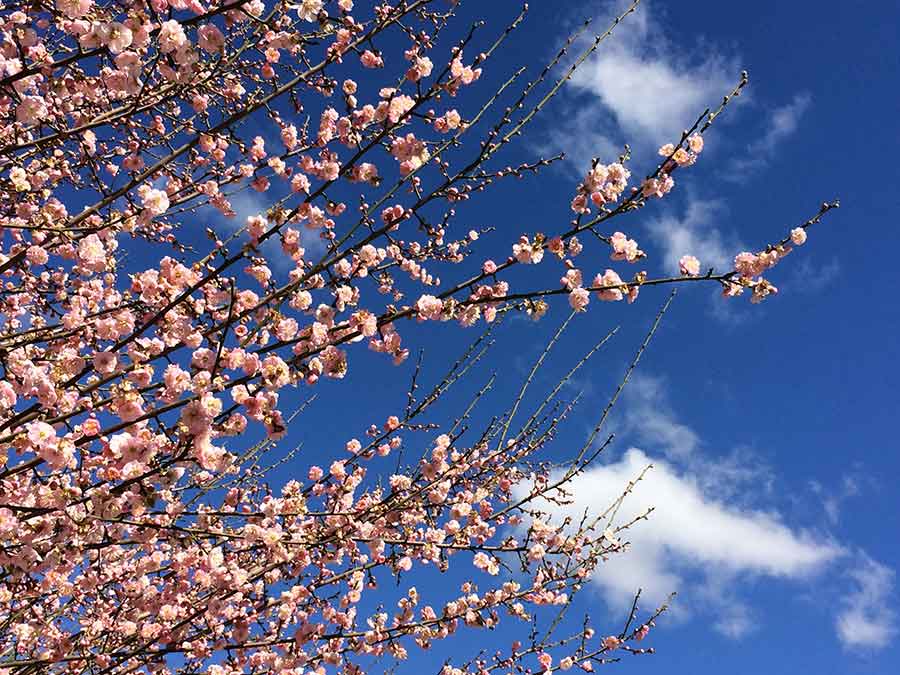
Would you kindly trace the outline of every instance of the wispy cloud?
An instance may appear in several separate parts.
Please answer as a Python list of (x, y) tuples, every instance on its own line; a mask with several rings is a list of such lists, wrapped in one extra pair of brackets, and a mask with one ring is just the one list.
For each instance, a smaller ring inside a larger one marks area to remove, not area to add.
[(744, 157), (734, 159), (731, 164), (730, 171), (725, 174), (726, 177), (739, 181), (746, 179), (750, 174), (761, 169), (769, 163), (782, 143), (798, 130), (802, 117), (809, 107), (812, 100), (808, 93), (803, 92), (798, 94), (788, 103), (773, 110), (769, 116), (766, 128), (756, 140), (749, 144), (746, 148)]
[(665, 211), (662, 215), (646, 221), (644, 227), (648, 232), (651, 240), (660, 250), (666, 271), (674, 273), (678, 271), (678, 260), (684, 255), (690, 254), (699, 258), (702, 267), (714, 267), (721, 272), (730, 268), (734, 255), (742, 249), (742, 245), (734, 234), (723, 229), (717, 223), (723, 219), (724, 207), (720, 201), (699, 199), (694, 197), (689, 197), (683, 215), (679, 216), (672, 210)]
[(808, 293), (817, 293), (823, 290), (839, 277), (841, 270), (840, 261), (836, 257), (821, 264), (814, 263), (810, 257), (803, 257), (794, 267), (793, 272), (786, 283), (793, 292), (794, 289)]
[(897, 634), (897, 613), (893, 608), (893, 596), (895, 583), (895, 571), (861, 553), (857, 562), (848, 572), (856, 588), (842, 600), (842, 609), (836, 619), (836, 630), (841, 643), (847, 648), (863, 648), (876, 649), (886, 647)]
[(821, 499), (822, 508), (830, 524), (835, 525), (839, 523), (844, 505), (847, 500), (860, 496), (863, 492), (863, 486), (874, 488), (874, 483), (869, 477), (862, 473), (845, 474), (837, 487), (827, 487), (820, 482), (815, 480), (810, 481), (810, 488), (814, 495)]

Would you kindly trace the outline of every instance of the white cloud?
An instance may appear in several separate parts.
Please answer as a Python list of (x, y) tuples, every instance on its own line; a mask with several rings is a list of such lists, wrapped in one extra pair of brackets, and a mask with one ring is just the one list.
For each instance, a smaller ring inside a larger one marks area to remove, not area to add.
[[(651, 153), (655, 161), (655, 150), (662, 144), (675, 141), (682, 131), (693, 123), (704, 109), (717, 104), (734, 85), (741, 69), (714, 46), (700, 44), (697, 39), (680, 36), (677, 41), (670, 40), (657, 10), (649, 3), (642, 3), (637, 12), (631, 14), (574, 74), (570, 82), (570, 90), (579, 95), (567, 103), (569, 125), (558, 125), (549, 144), (573, 151), (569, 157), (577, 162), (579, 173), (584, 170), (593, 154), (609, 161), (622, 152), (622, 146), (627, 142), (639, 153)], [(620, 7), (607, 4), (603, 15), (597, 19), (601, 23)], [(578, 143), (572, 143), (571, 138), (579, 138)]]
[(893, 601), (891, 597), (894, 591), (895, 575), (894, 571), (864, 554), (860, 554), (858, 561), (848, 572), (856, 587), (854, 591), (847, 595), (842, 602), (843, 608), (836, 618), (835, 627), (841, 643), (847, 648), (867, 648), (874, 649), (886, 647), (897, 633), (897, 612), (892, 608)]
[(728, 588), (736, 578), (749, 575), (797, 579), (807, 578), (840, 554), (840, 549), (830, 541), (807, 532), (791, 529), (775, 514), (759, 510), (736, 508), (720, 501), (700, 487), (695, 477), (681, 471), (665, 460), (653, 459), (638, 448), (630, 448), (619, 462), (595, 467), (574, 479), (569, 489), (575, 498), (565, 508), (544, 506), (560, 518), (566, 515), (577, 516), (584, 512), (601, 513), (621, 494), (623, 487), (652, 462), (653, 467), (635, 487), (618, 512), (615, 524), (624, 524), (654, 506), (652, 516), (622, 534), (632, 545), (627, 552), (613, 556), (596, 571), (592, 580), (602, 591), (609, 604), (618, 608), (626, 606), (636, 590), (643, 587), (645, 600), (659, 603), (672, 591), (681, 591), (684, 607), (695, 609), (697, 604), (712, 604), (722, 632), (736, 636), (743, 634), (753, 626), (748, 611), (726, 597), (723, 602), (714, 601), (704, 589), (712, 580)]
[(773, 157), (780, 144), (797, 131), (802, 117), (811, 104), (811, 98), (808, 93), (803, 92), (796, 95), (788, 104), (775, 108), (769, 116), (767, 129), (756, 140), (746, 147), (746, 157), (734, 159), (731, 165), (731, 173), (725, 176), (736, 180), (743, 180), (749, 174), (765, 166)]
[(646, 220), (644, 227), (648, 232), (651, 240), (661, 251), (666, 272), (678, 273), (678, 260), (684, 255), (694, 255), (700, 260), (702, 269), (714, 266), (719, 272), (731, 269), (734, 255), (744, 249), (735, 235), (725, 232), (716, 225), (716, 221), (722, 217), (724, 208), (720, 202), (715, 200), (706, 200), (689, 197), (684, 214), (681, 218), (669, 211), (660, 216)]
[(625, 524), (654, 508), (648, 519), (639, 521), (620, 535), (630, 544), (627, 551), (610, 557), (595, 571), (592, 581), (608, 604), (618, 610), (626, 607), (639, 587), (648, 603), (662, 603), (672, 590), (680, 593), (674, 616), (709, 615), (709, 625), (720, 634), (737, 640), (758, 628), (753, 607), (741, 597), (748, 582), (757, 579), (805, 580), (818, 573), (845, 552), (829, 537), (786, 524), (771, 502), (773, 477), (769, 469), (743, 448), (711, 458), (703, 453), (704, 442), (696, 431), (676, 417), (663, 378), (635, 374), (624, 391), (623, 410), (610, 424), (620, 437), (650, 450), (631, 447), (618, 462), (590, 467), (567, 487), (572, 499), (564, 506), (542, 503), (540, 507), (558, 522), (570, 515), (576, 523), (584, 512), (602, 514), (650, 464), (654, 465), (635, 486), (617, 512), (612, 526)]

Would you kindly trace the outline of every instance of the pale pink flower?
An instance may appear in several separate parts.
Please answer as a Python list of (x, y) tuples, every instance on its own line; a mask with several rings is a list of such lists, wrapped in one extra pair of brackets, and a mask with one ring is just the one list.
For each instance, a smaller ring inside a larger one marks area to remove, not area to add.
[(86, 268), (96, 271), (100, 271), (105, 267), (106, 255), (106, 251), (103, 243), (97, 234), (91, 233), (82, 239), (79, 243), (77, 251), (78, 262)]
[(440, 320), (443, 309), (443, 302), (435, 296), (426, 294), (420, 297), (416, 303), (416, 310), (418, 315), (421, 320)]
[(123, 24), (116, 22), (112, 22), (106, 28), (106, 45), (112, 54), (118, 54), (122, 52), (132, 44), (133, 38), (132, 31)]
[(171, 53), (183, 47), (187, 42), (187, 37), (181, 24), (173, 18), (162, 23), (158, 37), (160, 51), (164, 53)]
[(704, 141), (703, 137), (699, 134), (695, 133), (688, 137), (687, 141), (690, 149), (693, 153), (697, 154), (701, 153), (704, 147)]
[(632, 263), (645, 256), (644, 252), (640, 250), (636, 241), (628, 238), (623, 232), (615, 232), (610, 239), (610, 244), (613, 250), (611, 257), (612, 260), (625, 260)]
[(791, 240), (794, 244), (799, 246), (804, 244), (807, 239), (807, 234), (805, 229), (801, 227), (798, 227), (791, 230), (790, 235)]
[(698, 259), (691, 255), (685, 255), (680, 258), (679, 263), (679, 269), (682, 275), (693, 276), (698, 276), (700, 272), (700, 263)]
[(43, 448), (53, 444), (57, 441), (57, 437), (56, 432), (52, 426), (42, 421), (29, 423), (26, 427), (28, 440), (37, 448)]
[(22, 96), (20, 102), (16, 107), (16, 120), (27, 125), (33, 124), (43, 120), (48, 114), (48, 110), (44, 98), (37, 96), (32, 96)]
[(106, 352), (98, 352), (93, 359), (93, 364), (95, 369), (102, 374), (109, 374), (115, 371), (117, 364), (117, 358), (114, 353)]
[(301, 0), (296, 6), (299, 18), (308, 22), (313, 22), (317, 21), (318, 16), (323, 6), (322, 0)]
[(622, 643), (622, 642), (618, 637), (614, 636), (608, 636), (603, 639), (601, 643), (604, 649), (612, 651), (618, 648)]
[(552, 666), (552, 656), (546, 652), (541, 651), (538, 656), (538, 661), (545, 672), (550, 671)]
[(90, 10), (93, 5), (92, 0), (56, 0), (56, 8), (67, 17), (71, 19), (76, 19), (85, 16)]
[(153, 216), (161, 215), (167, 211), (170, 205), (168, 194), (162, 190), (151, 188), (144, 192), (142, 199), (143, 205), (149, 214)]
[(215, 25), (211, 23), (203, 26), (198, 29), (198, 43), (201, 49), (211, 54), (221, 52), (225, 44), (225, 38), (220, 29)]
[(36, 245), (31, 245), (26, 251), (26, 257), (31, 264), (39, 265), (47, 263), (49, 259), (49, 256), (47, 252), (43, 247)]
[(589, 303), (590, 298), (589, 293), (586, 289), (578, 287), (572, 290), (569, 294), (569, 303), (572, 309), (578, 312), (584, 311)]
[(527, 236), (522, 235), (518, 243), (514, 244), (512, 248), (514, 257), (521, 263), (526, 264), (536, 264), (541, 262), (544, 254), (543, 247), (539, 242), (535, 241), (534, 243), (530, 242)]
[(363, 66), (369, 68), (378, 68), (383, 67), (384, 63), (382, 58), (370, 50), (365, 50), (361, 56), (360, 60)]
[(623, 290), (617, 287), (623, 285), (622, 280), (616, 272), (608, 268), (603, 275), (597, 275), (594, 280), (593, 285), (596, 287), (608, 287), (596, 291), (597, 297), (602, 301), (619, 301), (623, 299)]

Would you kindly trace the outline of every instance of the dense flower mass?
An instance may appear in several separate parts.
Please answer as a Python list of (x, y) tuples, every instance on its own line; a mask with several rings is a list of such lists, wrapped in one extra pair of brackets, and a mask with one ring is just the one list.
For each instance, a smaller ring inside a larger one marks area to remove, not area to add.
[[(737, 253), (732, 269), (701, 273), (699, 260), (685, 250), (678, 278), (624, 270), (653, 258), (607, 220), (645, 207), (674, 190), (673, 173), (698, 161), (710, 119), (659, 150), (663, 162), (641, 181), (625, 157), (594, 161), (572, 195), (562, 195), (559, 222), (517, 224), (515, 234), (460, 222), (457, 207), (500, 182), (543, 171), (552, 158), (503, 167), (501, 153), (524, 132), (567, 76), (550, 65), (507, 102), (516, 77), (492, 91), (483, 75), (519, 23), (454, 35), (456, 3), (437, 0), (366, 2), (359, 0), (136, 0), (120, 3), (60, 0), (0, 9), (0, 275), (0, 442), (0, 671), (7, 673), (361, 673), (381, 656), (396, 660), (460, 633), (510, 622), (527, 638), (533, 618), (564, 609), (600, 561), (624, 548), (603, 515), (574, 526), (549, 521), (532, 502), (559, 496), (535, 457), (555, 430), (542, 408), (517, 430), (510, 417), (466, 441), (457, 427), (437, 429), (422, 416), (480, 355), (472, 352), (428, 395), (410, 391), (408, 406), (321, 453), (283, 486), (268, 480), (301, 390), (340, 381), (367, 349), (400, 364), (408, 359), (420, 321), (485, 326), (514, 311), (539, 320), (556, 305), (586, 312), (592, 300), (634, 302), (643, 287), (693, 281), (719, 284), (728, 297), (750, 289), (752, 303), (778, 293), (766, 275), (835, 203), (763, 250)], [(484, 656), (476, 649), (443, 667), (443, 673), (593, 669), (615, 651), (637, 652), (658, 613), (652, 613), (601, 639), (588, 625)], [(432, 598), (406, 582), (423, 569), (446, 572), (452, 562), (471, 578)], [(567, 481), (594, 459), (583, 452), (573, 460)]]

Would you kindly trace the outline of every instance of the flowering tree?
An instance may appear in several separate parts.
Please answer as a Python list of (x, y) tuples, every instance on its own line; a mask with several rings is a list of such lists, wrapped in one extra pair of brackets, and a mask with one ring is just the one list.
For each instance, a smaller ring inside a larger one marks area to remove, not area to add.
[[(676, 278), (621, 271), (645, 258), (637, 243), (608, 223), (618, 215), (644, 208), (674, 188), (673, 175), (698, 161), (705, 132), (747, 80), (659, 152), (661, 159), (643, 181), (632, 181), (628, 154), (589, 166), (556, 230), (500, 241), (493, 260), (474, 257), (481, 231), (458, 232), (455, 207), (505, 179), (539, 172), (558, 157), (498, 169), (495, 162), (634, 5), (589, 43), (572, 38), (528, 84), (521, 68), (488, 93), (478, 89), (479, 77), (526, 12), (489, 37), (480, 23), (453, 40), (455, 3), (444, 0), (299, 0), (296, 4), (255, 0), (56, 0), (0, 9), (0, 189), (2, 193), (0, 380), (0, 668), (12, 673), (249, 672), (363, 672), (380, 656), (395, 660), (472, 629), (524, 622), (521, 640), (487, 655), (464, 654), (444, 665), (445, 673), (584, 668), (639, 648), (657, 613), (639, 617), (637, 604), (623, 627), (531, 630), (530, 617), (562, 612), (600, 560), (622, 548), (618, 529), (605, 527), (609, 514), (593, 514), (578, 523), (553, 523), (536, 505), (565, 495), (565, 485), (597, 456), (600, 425), (561, 475), (531, 461), (569, 411), (551, 406), (560, 386), (524, 421), (512, 426), (522, 395), (478, 435), (462, 434), (468, 410), (423, 441), (423, 414), (484, 355), (481, 337), (424, 396), (412, 387), (406, 407), (346, 441), (345, 456), (293, 472), (301, 478), (273, 488), (265, 478), (289, 421), (282, 410), (290, 388), (340, 380), (363, 345), (402, 364), (409, 352), (400, 334), (412, 322), (434, 321), (489, 326), (510, 311), (541, 319), (554, 295), (566, 295), (573, 314), (587, 310), (590, 300), (635, 302), (642, 287), (705, 282), (758, 302), (777, 290), (762, 274), (779, 262), (835, 202), (773, 244), (735, 256), (734, 270), (704, 270), (687, 254)], [(447, 571), (452, 562), (471, 576), (450, 599), (429, 599), (404, 581), (419, 567)], [(223, 234), (200, 224), (213, 209), (234, 220), (247, 192), (266, 205)], [(511, 271), (531, 267), (530, 285), (511, 286)], [(404, 464), (396, 458), (405, 443), (422, 459)], [(609, 257), (623, 266), (597, 270), (597, 260)]]

